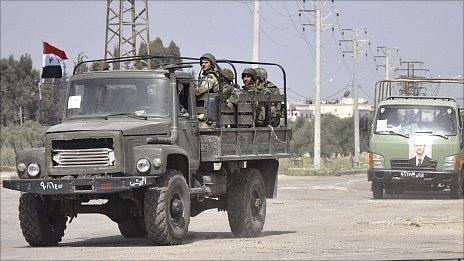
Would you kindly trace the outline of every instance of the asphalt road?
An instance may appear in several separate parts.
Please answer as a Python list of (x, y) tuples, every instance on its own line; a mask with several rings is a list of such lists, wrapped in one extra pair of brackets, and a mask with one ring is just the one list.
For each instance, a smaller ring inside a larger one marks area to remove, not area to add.
[(227, 213), (209, 210), (192, 219), (188, 235), (183, 245), (177, 246), (152, 246), (148, 239), (125, 239), (120, 235), (116, 224), (104, 216), (91, 214), (81, 214), (68, 225), (63, 241), (58, 247), (40, 248), (30, 248), (23, 238), (20, 230), (17, 212), (19, 193), (1, 188), (1, 260), (20, 259), (63, 259), (67, 260), (84, 259), (172, 259), (177, 260), (210, 259), (318, 259), (412, 259), (455, 258), (464, 257), (464, 224), (463, 219), (464, 200), (450, 200), (448, 191), (438, 192), (411, 192), (398, 196), (390, 196), (382, 200), (373, 200), (369, 184), (364, 175), (344, 175), (346, 176), (300, 177), (279, 176), (278, 198), (268, 200), (266, 222), (262, 236), (258, 238), (238, 239), (232, 237), (228, 226)]

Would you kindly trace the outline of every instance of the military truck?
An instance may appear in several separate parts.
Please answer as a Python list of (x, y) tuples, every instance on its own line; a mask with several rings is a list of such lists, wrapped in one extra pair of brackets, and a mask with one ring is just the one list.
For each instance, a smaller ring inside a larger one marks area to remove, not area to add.
[[(287, 127), (286, 114), (286, 89), (285, 70), (278, 64), (241, 61), (219, 60), (216, 68), (220, 70), (219, 63), (232, 67), (236, 73), (235, 64), (257, 64), (280, 68), (283, 76), (284, 95), (254, 94), (241, 94), (237, 105), (232, 109), (227, 108), (215, 92), (207, 94), (219, 101), (216, 107), (209, 102), (207, 108), (197, 108), (194, 90), (198, 81), (194, 79), (193, 74), (182, 70), (198, 63), (199, 59), (186, 57), (176, 58), (170, 57), (172, 61), (155, 69), (92, 71), (70, 76), (62, 122), (46, 130), (44, 147), (25, 149), (17, 152), (16, 165), (19, 179), (2, 181), (4, 187), (22, 192), (19, 204), (19, 214), (20, 226), (25, 239), (32, 246), (48, 246), (58, 244), (62, 239), (67, 223), (82, 213), (98, 213), (106, 215), (117, 224), (122, 235), (127, 238), (148, 237), (157, 245), (171, 245), (180, 244), (187, 233), (190, 219), (208, 209), (227, 211), (231, 232), (238, 237), (252, 237), (261, 234), (266, 216), (266, 198), (276, 197), (279, 158), (289, 157), (289, 143), (291, 132)], [(277, 102), (282, 104), (283, 120), (280, 126), (254, 127), (254, 107), (258, 100), (268, 105)], [(98, 62), (117, 63), (122, 64), (143, 59), (167, 59), (163, 56), (145, 56), (120, 59), (103, 59), (86, 61), (83, 63)], [(207, 115), (206, 122), (198, 122), (197, 113), (198, 109), (203, 109)]]
[[(464, 94), (463, 85), (464, 81), (460, 79), (396, 79), (380, 81), (376, 84), (375, 95), (375, 114), (369, 141), (369, 158), (368, 181), (372, 182), (373, 199), (381, 199), (384, 194), (397, 194), (402, 193), (406, 190), (443, 190), (449, 188), (451, 198), (462, 198), (463, 189), (464, 171), (462, 154), (464, 146), (462, 113), (463, 109), (455, 99), (449, 97), (429, 96), (424, 95), (423, 88), (434, 87), (436, 91), (438, 85), (452, 84), (457, 93)], [(361, 122), (361, 129), (367, 130), (367, 123), (365, 117)]]

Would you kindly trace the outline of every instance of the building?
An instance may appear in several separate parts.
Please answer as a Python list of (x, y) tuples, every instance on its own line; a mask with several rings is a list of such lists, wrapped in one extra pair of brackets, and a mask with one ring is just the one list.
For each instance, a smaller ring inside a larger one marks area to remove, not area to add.
[[(340, 118), (347, 118), (352, 117), (353, 109), (354, 99), (350, 97), (344, 97), (344, 98), (333, 100), (327, 100), (321, 102), (321, 114), (331, 114), (339, 117)], [(289, 103), (287, 114), (288, 120), (293, 121), (299, 118), (302, 118), (308, 120), (312, 120), (314, 117), (315, 104), (311, 103)], [(373, 112), (373, 106), (368, 103), (367, 101), (360, 97), (358, 100), (359, 115), (371, 115)]]

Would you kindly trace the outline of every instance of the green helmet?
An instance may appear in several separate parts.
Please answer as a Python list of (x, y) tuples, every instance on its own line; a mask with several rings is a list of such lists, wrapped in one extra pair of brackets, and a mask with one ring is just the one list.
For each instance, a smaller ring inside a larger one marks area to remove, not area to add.
[(223, 69), (222, 70), (222, 74), (224, 77), (226, 79), (231, 82), (233, 81), (235, 77), (233, 72), (232, 71), (232, 70), (225, 68)]
[(108, 70), (110, 66), (106, 61), (98, 61), (94, 62), (91, 66), (91, 70), (93, 71), (97, 71)]
[(214, 57), (215, 56), (209, 53), (206, 53), (204, 54), (200, 57), (200, 61), (206, 59), (210, 61), (214, 66), (216, 63), (216, 58)]
[(257, 78), (257, 74), (255, 69), (251, 68), (245, 68), (242, 73), (242, 79), (246, 73), (247, 74), (248, 74), (252, 76), (253, 80), (256, 80)]
[(257, 78), (262, 82), (266, 81), (267, 79), (267, 71), (263, 68), (257, 68), (255, 69), (257, 76)]

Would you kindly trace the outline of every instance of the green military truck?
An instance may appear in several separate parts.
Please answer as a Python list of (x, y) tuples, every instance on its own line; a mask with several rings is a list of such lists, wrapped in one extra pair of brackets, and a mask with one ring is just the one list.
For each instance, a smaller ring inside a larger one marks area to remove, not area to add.
[[(190, 73), (180, 70), (198, 63), (198, 59), (182, 57), (182, 61), (172, 62), (154, 70), (108, 70), (87, 72), (71, 76), (69, 80), (65, 110), (62, 122), (47, 129), (43, 147), (17, 151), (16, 160), (18, 180), (3, 180), (3, 187), (20, 191), (19, 216), (21, 230), (27, 242), (32, 246), (48, 246), (58, 244), (62, 239), (67, 223), (82, 213), (98, 213), (106, 215), (117, 224), (122, 235), (127, 238), (148, 237), (157, 245), (178, 245), (187, 234), (190, 218), (208, 209), (227, 211), (231, 232), (238, 237), (259, 236), (264, 226), (266, 214), (266, 198), (276, 197), (277, 188), (278, 158), (289, 156), (290, 131), (286, 126), (285, 71), (280, 65), (268, 63), (254, 63), (269, 66), (276, 66), (282, 70), (284, 95), (254, 94), (242, 94), (234, 109), (228, 109), (220, 99), (217, 107), (197, 108), (194, 90), (198, 83)], [(258, 100), (267, 105), (278, 102), (282, 104), (284, 118), (280, 126), (254, 127), (254, 107)], [(87, 62), (125, 63), (145, 59), (167, 59), (159, 55), (121, 59), (92, 60)], [(209, 119), (215, 118), (218, 122), (198, 122), (197, 109), (204, 109)], [(234, 64), (243, 64), (252, 62), (223, 60), (217, 62), (232, 66), (236, 73)], [(211, 98), (219, 95), (210, 93)]]
[[(462, 117), (463, 109), (455, 99), (449, 97), (427, 96), (421, 94), (428, 84), (437, 89), (441, 85), (454, 85), (453, 90), (462, 95), (464, 91), (463, 87), (464, 81), (459, 79), (397, 79), (381, 81), (376, 84), (375, 105), (376, 109), (369, 142), (369, 158), (368, 181), (372, 182), (373, 199), (381, 199), (384, 194), (395, 194), (402, 193), (406, 190), (443, 190), (449, 188), (451, 198), (462, 198), (464, 174), (462, 153), (464, 145), (463, 132), (463, 121)], [(366, 121), (361, 121), (362, 129), (367, 129)], [(395, 90), (402, 90), (399, 95), (395, 95)]]

